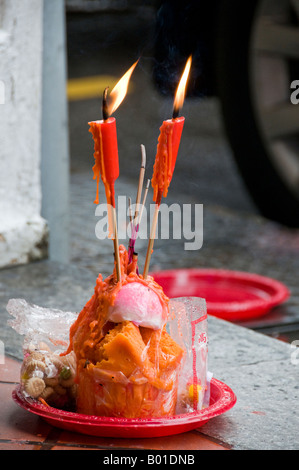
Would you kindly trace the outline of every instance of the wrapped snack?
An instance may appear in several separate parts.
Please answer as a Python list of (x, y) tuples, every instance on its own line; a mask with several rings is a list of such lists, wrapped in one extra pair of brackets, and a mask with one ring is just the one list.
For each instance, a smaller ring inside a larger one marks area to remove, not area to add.
[(73, 352), (65, 356), (61, 356), (52, 352), (45, 343), (41, 343), (34, 348), (26, 352), (21, 368), (20, 377), (20, 382), (25, 396), (39, 400), (44, 403), (59, 408), (76, 410), (76, 405), (77, 385), (75, 384), (76, 368), (76, 359)]
[(208, 341), (207, 318), (206, 303), (204, 299), (196, 297), (185, 297), (170, 300), (170, 315), (168, 323), (169, 332), (173, 338), (185, 351), (185, 358), (179, 378), (178, 389), (178, 399), (176, 411), (177, 414), (196, 411), (209, 406), (210, 396), (210, 389), (209, 385), (211, 377), (208, 371)]
[(53, 407), (76, 410), (76, 394), (77, 387), (75, 380), (77, 367), (75, 354), (71, 352), (70, 354), (61, 356), (68, 345), (69, 328), (78, 315), (70, 312), (64, 312), (57, 309), (49, 309), (28, 303), (23, 299), (10, 299), (7, 306), (7, 310), (13, 318), (8, 322), (19, 334), (24, 335), (23, 350), (24, 359), (20, 371), (20, 384), (25, 397), (38, 400)]

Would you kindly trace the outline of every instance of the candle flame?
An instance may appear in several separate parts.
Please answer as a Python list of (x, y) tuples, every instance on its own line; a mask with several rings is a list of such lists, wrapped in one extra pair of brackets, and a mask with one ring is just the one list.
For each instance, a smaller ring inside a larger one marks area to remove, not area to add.
[(191, 67), (192, 60), (192, 56), (190, 56), (187, 61), (181, 78), (177, 88), (175, 97), (174, 102), (174, 110), (177, 114), (182, 107), (184, 102), (185, 96), (186, 87)]
[(118, 108), (124, 99), (127, 93), (129, 82), (132, 74), (138, 62), (138, 59), (122, 77), (115, 86), (111, 92), (109, 98), (108, 111), (109, 115), (112, 115), (114, 111)]

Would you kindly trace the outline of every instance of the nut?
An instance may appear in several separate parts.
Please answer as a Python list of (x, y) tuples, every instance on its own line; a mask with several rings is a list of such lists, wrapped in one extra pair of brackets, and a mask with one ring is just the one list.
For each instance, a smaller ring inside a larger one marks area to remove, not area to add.
[(40, 396), (45, 400), (46, 400), (54, 393), (54, 389), (51, 387), (47, 386), (43, 391)]
[(54, 389), (57, 394), (61, 395), (65, 395), (67, 391), (65, 390), (67, 389), (58, 384)]
[(25, 371), (23, 371), (29, 375), (33, 373), (34, 371), (39, 370), (43, 372), (45, 371), (45, 363), (39, 360), (31, 359), (29, 360), (24, 364), (25, 368)]
[(47, 386), (56, 387), (56, 384), (57, 386), (59, 382), (58, 377), (54, 377), (50, 378), (46, 377), (44, 379), (45, 383)]
[(32, 377), (25, 382), (24, 388), (27, 393), (33, 398), (35, 398), (39, 397), (46, 387), (44, 382), (43, 379), (36, 377)]

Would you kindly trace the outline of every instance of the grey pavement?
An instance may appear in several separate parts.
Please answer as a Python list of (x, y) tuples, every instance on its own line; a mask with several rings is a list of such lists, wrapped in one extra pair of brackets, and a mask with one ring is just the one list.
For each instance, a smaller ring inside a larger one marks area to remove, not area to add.
[(236, 450), (291, 450), (298, 449), (299, 445), (298, 438), (295, 431), (298, 426), (298, 394), (299, 364), (292, 364), (292, 357), (293, 351), (290, 346), (278, 340), (273, 339), (247, 329), (210, 317), (209, 322), (209, 363), (210, 369), (216, 377), (228, 384), (234, 391), (237, 397), (237, 403), (233, 409), (226, 414), (209, 421), (202, 431), (208, 436), (216, 438), (230, 445)]

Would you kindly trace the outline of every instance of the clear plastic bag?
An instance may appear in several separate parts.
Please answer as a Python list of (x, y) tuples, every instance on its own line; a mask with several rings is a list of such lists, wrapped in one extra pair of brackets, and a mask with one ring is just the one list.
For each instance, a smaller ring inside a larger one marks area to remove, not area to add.
[[(207, 370), (208, 344), (206, 305), (204, 299), (190, 298), (170, 299), (170, 316), (165, 330), (154, 331), (125, 322), (111, 328), (101, 344), (104, 352), (102, 362), (90, 363), (84, 360), (82, 364), (77, 363), (75, 353), (60, 355), (68, 349), (70, 327), (77, 318), (77, 314), (53, 309), (42, 308), (28, 303), (22, 299), (10, 299), (6, 309), (15, 318), (8, 322), (18, 333), (24, 335), (24, 360), (21, 368), (20, 379), (23, 392), (26, 397), (39, 400), (57, 408), (73, 409), (85, 414), (136, 418), (140, 417), (169, 416), (197, 411), (209, 405), (209, 385), (210, 375)], [(120, 333), (123, 347), (123, 337), (127, 335), (127, 354), (118, 353), (120, 343), (116, 333)], [(113, 369), (109, 368), (109, 357), (116, 357)], [(131, 355), (132, 371), (125, 371)], [(180, 349), (184, 352), (182, 361)]]
[(42, 308), (28, 303), (22, 299), (12, 299), (8, 302), (7, 310), (15, 319), (7, 322), (20, 334), (24, 335), (23, 352), (24, 357), (20, 372), (20, 384), (25, 397), (39, 400), (54, 407), (68, 409), (75, 409), (76, 405), (77, 386), (75, 382), (76, 370), (76, 358), (73, 352), (64, 356), (59, 355), (65, 350), (68, 344), (69, 328), (76, 317), (73, 313), (52, 309)]
[(77, 403), (79, 412), (94, 415), (133, 418), (165, 417), (197, 411), (209, 405), (210, 395), (209, 381), (211, 376), (207, 373), (208, 338), (206, 305), (205, 300), (197, 298), (182, 298), (170, 300), (170, 317), (165, 330), (153, 331), (147, 328), (139, 328), (128, 321), (111, 329), (104, 339), (99, 353), (98, 360), (80, 367)]
[[(85, 414), (103, 416), (129, 418), (138, 418), (142, 419), (154, 417), (168, 417), (174, 415), (177, 398), (177, 392), (178, 370), (173, 370), (168, 372), (167, 377), (164, 377), (170, 386), (158, 386), (141, 373), (127, 378), (121, 371), (111, 371), (97, 368), (81, 371), (81, 377), (79, 377), (79, 384), (84, 382), (84, 388), (78, 387), (77, 403), (78, 411)], [(84, 393), (84, 390), (88, 390), (88, 394)]]
[(135, 325), (129, 321), (125, 321), (111, 328), (100, 343), (97, 352), (97, 359), (92, 362), (79, 363), (78, 372), (78, 395), (77, 399), (78, 411), (85, 414), (132, 418), (143, 418), (174, 415), (177, 397), (177, 386), (184, 350), (174, 342), (165, 329), (155, 330)]
[(185, 351), (185, 356), (179, 378), (178, 387), (178, 398), (176, 410), (176, 414), (192, 412), (197, 411), (208, 406), (210, 401), (210, 382), (212, 374), (208, 372), (208, 331), (206, 303), (204, 299), (196, 297), (183, 297), (170, 300), (170, 318), (168, 322), (169, 333), (172, 337)]
[(35, 345), (41, 342), (46, 343), (52, 350), (58, 354), (67, 348), (69, 341), (69, 329), (77, 317), (77, 314), (56, 309), (42, 307), (29, 303), (23, 299), (10, 299), (6, 308), (8, 312), (13, 318), (7, 322), (17, 333), (24, 336), (24, 341), (23, 345), (24, 351), (31, 348), (31, 342)]

